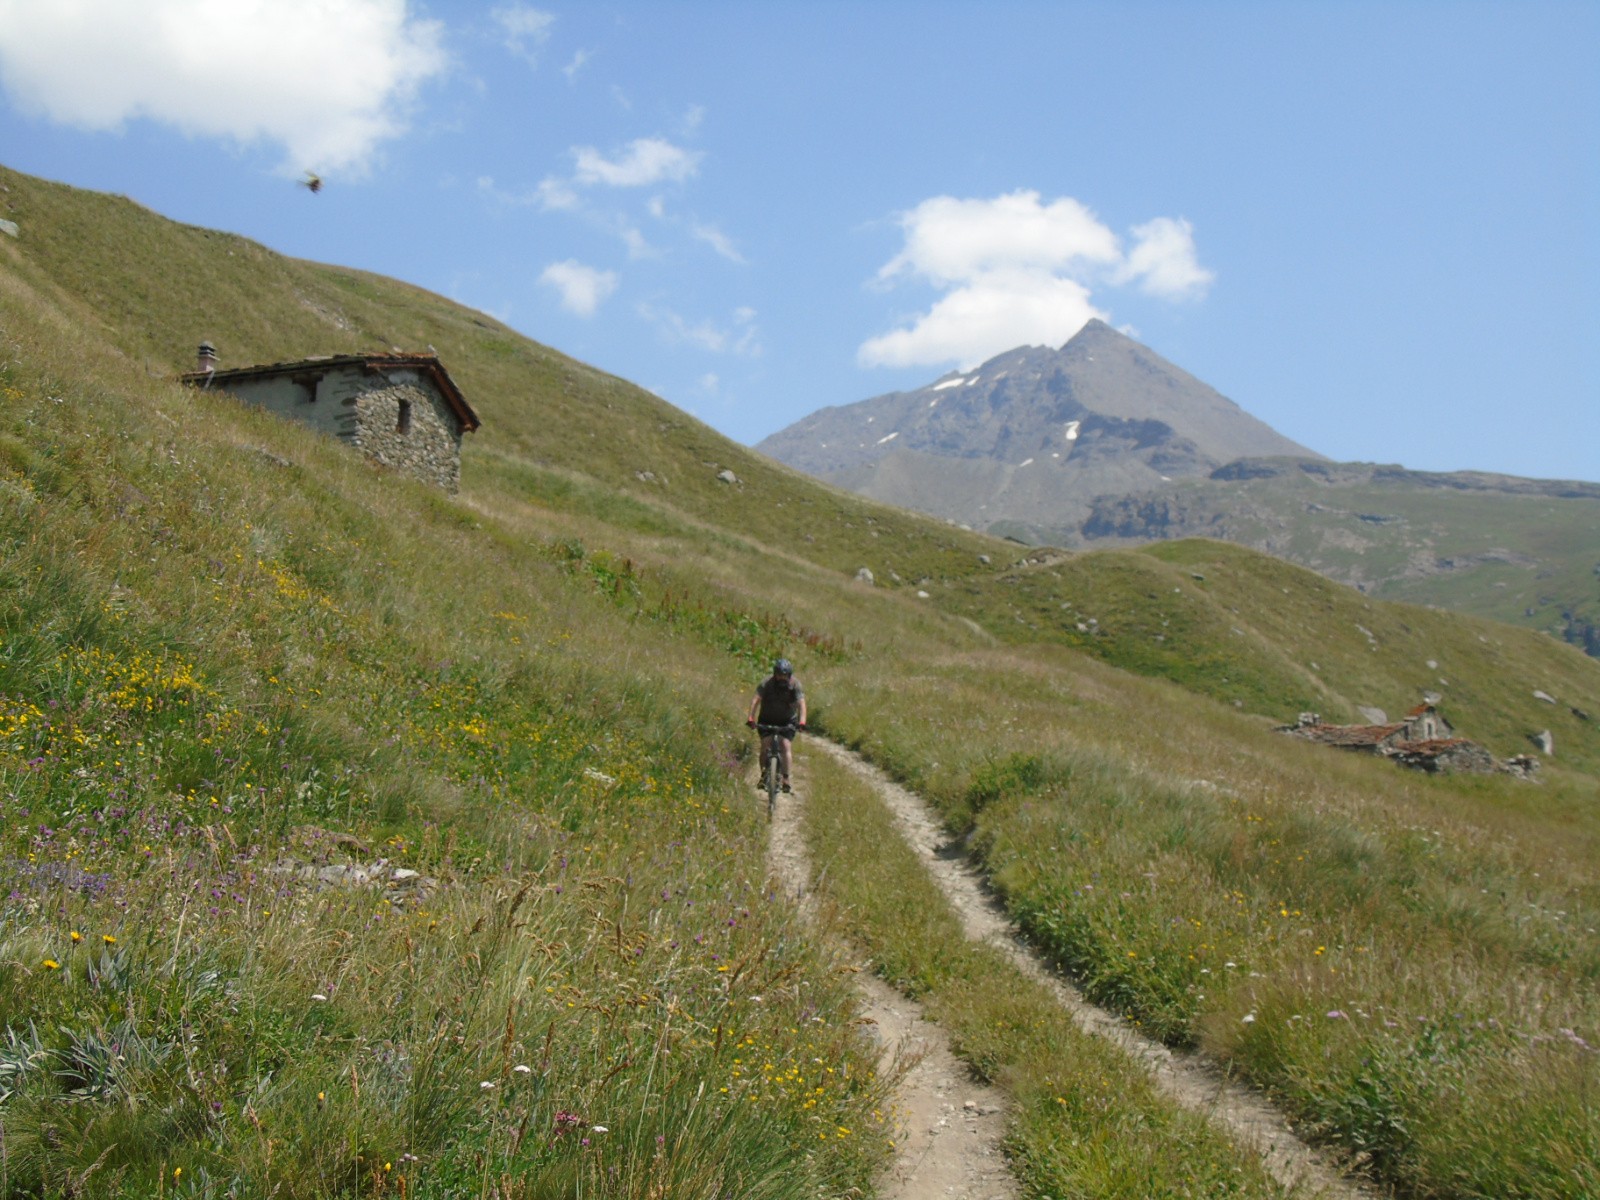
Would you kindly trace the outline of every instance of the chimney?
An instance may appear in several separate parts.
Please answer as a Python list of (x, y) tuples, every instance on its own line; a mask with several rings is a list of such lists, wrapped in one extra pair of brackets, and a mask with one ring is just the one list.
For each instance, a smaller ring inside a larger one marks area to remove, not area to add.
[(200, 343), (198, 348), (197, 371), (210, 374), (216, 370), (218, 362), (216, 349), (209, 341)]

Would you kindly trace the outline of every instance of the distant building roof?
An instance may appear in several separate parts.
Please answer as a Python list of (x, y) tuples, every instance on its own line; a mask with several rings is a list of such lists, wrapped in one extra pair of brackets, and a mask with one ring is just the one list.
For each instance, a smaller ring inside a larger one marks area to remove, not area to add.
[(481, 421), (434, 353), (374, 353), (315, 356), (299, 360), (223, 370), (188, 372), (181, 376), (184, 382), (205, 386), (221, 386), (233, 381), (301, 373), (337, 367), (355, 366), (373, 372), (400, 368), (417, 370), (430, 378), (467, 431), (473, 431), (481, 426)]
[(1316, 724), (1292, 727), (1287, 730), (1307, 739), (1323, 744), (1350, 748), (1375, 747), (1405, 730), (1405, 723), (1355, 726)]

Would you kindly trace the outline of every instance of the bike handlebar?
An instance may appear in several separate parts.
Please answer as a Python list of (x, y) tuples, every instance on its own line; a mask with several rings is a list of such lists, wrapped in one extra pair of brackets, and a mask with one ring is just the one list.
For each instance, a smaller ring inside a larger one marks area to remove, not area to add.
[(784, 724), (771, 724), (757, 723), (753, 726), (761, 736), (778, 735), (793, 739), (801, 727), (792, 722)]

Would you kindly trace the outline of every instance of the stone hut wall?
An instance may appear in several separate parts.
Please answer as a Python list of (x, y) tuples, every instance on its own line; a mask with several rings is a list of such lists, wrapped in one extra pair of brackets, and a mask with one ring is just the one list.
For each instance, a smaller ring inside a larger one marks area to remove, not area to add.
[(350, 441), (354, 431), (354, 415), (346, 410), (336, 397), (338, 380), (323, 374), (308, 372), (297, 376), (268, 376), (230, 380), (217, 385), (216, 389), (282, 417), (289, 418), (323, 433)]
[(369, 374), (359, 367), (341, 366), (321, 371), (310, 369), (295, 375), (237, 379), (218, 385), (218, 390), (346, 442), (381, 463), (454, 492), (459, 488), (462, 429), (453, 411), (421, 371), (391, 370), (381, 375)]
[(375, 460), (453, 492), (459, 489), (461, 430), (452, 410), (432, 388), (420, 382), (395, 384), (389, 387), (362, 392), (354, 399), (355, 425), (354, 444)]

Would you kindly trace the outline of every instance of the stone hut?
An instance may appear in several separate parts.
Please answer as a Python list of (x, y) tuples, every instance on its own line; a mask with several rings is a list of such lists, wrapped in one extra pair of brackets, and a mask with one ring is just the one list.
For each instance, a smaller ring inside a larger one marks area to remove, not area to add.
[(1528, 778), (1538, 764), (1515, 760), (1500, 765), (1486, 749), (1468, 739), (1455, 736), (1455, 730), (1432, 703), (1424, 703), (1410, 710), (1400, 722), (1369, 725), (1325, 725), (1317, 713), (1301, 713), (1295, 724), (1278, 727), (1279, 731), (1327, 746), (1382, 756), (1402, 765), (1432, 773), (1466, 772), (1483, 774), (1502, 769)]
[(296, 361), (218, 370), (215, 348), (205, 342), (200, 346), (198, 369), (182, 376), (184, 382), (203, 389), (220, 391), (338, 438), (380, 463), (454, 492), (459, 486), (462, 436), (482, 424), (435, 354), (393, 352), (320, 356)]

